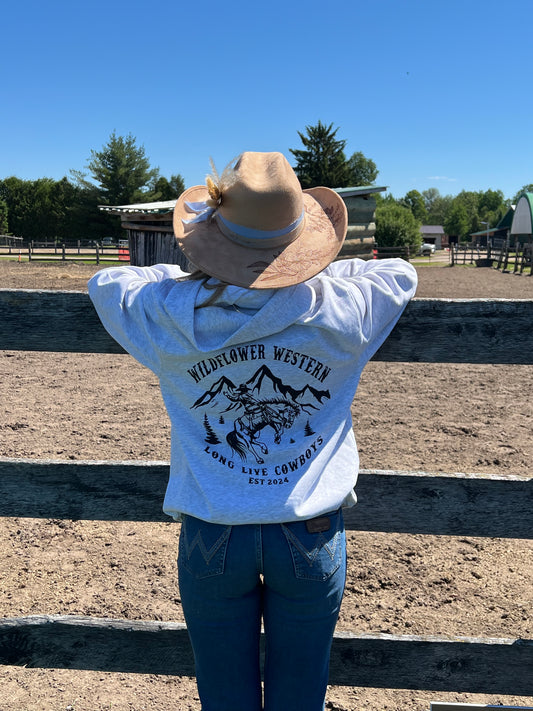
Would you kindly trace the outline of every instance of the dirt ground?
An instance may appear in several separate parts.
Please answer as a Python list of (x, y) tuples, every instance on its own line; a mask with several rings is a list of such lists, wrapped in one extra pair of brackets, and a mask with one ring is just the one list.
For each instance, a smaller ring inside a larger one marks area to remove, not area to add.
[[(531, 367), (369, 363), (353, 405), (353, 420), (363, 468), (480, 473), (529, 476), (533, 459), (531, 387)], [(347, 588), (338, 628), (361, 633), (427, 634), (533, 639), (533, 544), (528, 541), (350, 532)], [(183, 621), (175, 567), (179, 526), (172, 522), (156, 524), (19, 519), (0, 520), (0, 616), (13, 617), (46, 613), (149, 620)], [(128, 356), (10, 352), (0, 352), (2, 395), (0, 415), (0, 456), (63, 459), (169, 459), (169, 427), (155, 377)], [(162, 676), (0, 667), (0, 711), (140, 711), (145, 709), (199, 711), (200, 706), (193, 679)], [(484, 269), (420, 265), (418, 297), (449, 298), (484, 297), (533, 299), (533, 278)], [(332, 711), (429, 711), (430, 701), (457, 701), (498, 704), (533, 705), (533, 698), (491, 696), (331, 686), (326, 708)], [(54, 265), (0, 262), (0, 288), (86, 290), (86, 280), (97, 268), (78, 264)]]

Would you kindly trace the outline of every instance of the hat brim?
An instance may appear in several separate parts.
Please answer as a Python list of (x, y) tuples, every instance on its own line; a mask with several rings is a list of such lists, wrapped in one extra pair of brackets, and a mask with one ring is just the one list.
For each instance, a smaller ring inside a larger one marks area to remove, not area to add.
[(305, 281), (322, 271), (338, 254), (345, 238), (347, 227), (347, 209), (342, 199), (333, 189), (318, 187), (303, 191), (305, 222), (304, 228), (295, 240), (282, 247), (270, 248), (256, 248), (246, 247), (231, 240), (221, 232), (215, 220), (187, 224), (182, 221), (194, 218), (194, 213), (187, 208), (186, 203), (203, 202), (210, 198), (206, 186), (194, 186), (182, 193), (175, 206), (173, 218), (174, 232), (180, 248), (189, 260), (200, 270), (227, 283), (248, 288), (260, 289), (286, 287)]

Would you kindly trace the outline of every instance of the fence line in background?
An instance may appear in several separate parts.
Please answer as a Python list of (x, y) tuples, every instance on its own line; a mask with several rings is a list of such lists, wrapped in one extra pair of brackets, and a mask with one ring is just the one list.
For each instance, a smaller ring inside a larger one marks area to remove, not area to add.
[[(450, 249), (450, 265), (469, 264), (474, 264), (479, 267), (490, 267), (507, 272), (512, 271), (513, 274), (520, 274), (533, 275), (532, 262), (533, 245), (529, 242), (517, 244), (511, 248), (504, 239), (495, 239), (487, 246), (481, 247), (475, 243), (467, 244), (451, 244)], [(509, 268), (512, 263), (512, 270)]]
[(129, 249), (128, 245), (108, 246), (97, 243), (90, 245), (84, 244), (78, 240), (76, 244), (39, 242), (31, 241), (25, 246), (11, 245), (7, 246), (0, 246), (0, 254), (26, 256), (30, 262), (43, 261), (49, 262), (60, 261), (93, 261), (97, 264), (113, 261), (129, 261)]

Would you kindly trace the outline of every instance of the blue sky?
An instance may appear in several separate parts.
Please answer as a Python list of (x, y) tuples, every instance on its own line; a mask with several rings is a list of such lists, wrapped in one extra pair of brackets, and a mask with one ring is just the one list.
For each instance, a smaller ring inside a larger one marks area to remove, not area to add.
[(500, 189), (509, 199), (524, 185), (533, 182), (532, 0), (372, 0), (332, 3), (296, 0), (187, 3), (165, 0), (152, 4), (135, 0), (47, 1), (21, 0), (5, 5), (2, 15), (0, 134), (0, 179), (14, 174), (23, 179), (68, 177), (70, 169), (84, 170), (93, 150), (101, 150), (113, 131), (122, 136), (132, 134), (164, 177), (180, 172), (187, 186), (204, 182), (211, 155), (220, 169), (243, 150), (281, 151), (295, 164), (288, 148), (301, 148), (298, 132), (320, 121), (338, 127), (337, 137), (345, 139), (347, 156), (359, 150), (375, 162), (379, 170), (377, 185), (387, 186), (396, 198), (413, 189), (438, 188), (442, 194), (456, 194), (462, 190)]

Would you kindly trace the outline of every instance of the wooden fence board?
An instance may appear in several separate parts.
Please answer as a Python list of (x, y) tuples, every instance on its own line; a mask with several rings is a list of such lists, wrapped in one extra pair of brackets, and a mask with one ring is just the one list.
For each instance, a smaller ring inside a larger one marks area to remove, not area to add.
[[(463, 637), (446, 638), (433, 636), (400, 636), (383, 634), (361, 635), (338, 632), (333, 640), (329, 683), (339, 685), (379, 688), (418, 689), (493, 694), (502, 694), (533, 695), (533, 642), (519, 639), (483, 639)], [(185, 624), (175, 623), (41, 615), (0, 620), (0, 664), (23, 665), (27, 667), (60, 668), (192, 676), (195, 670)]]
[(109, 336), (103, 327), (86, 293), (80, 292), (25, 290), (0, 290), (0, 350), (15, 350), (100, 353), (124, 353), (123, 349)]
[[(362, 469), (356, 489), (359, 502), (354, 508), (345, 510), (346, 529), (352, 530), (428, 534), (533, 539), (533, 478), (457, 474), (453, 475), (366, 470)], [(171, 521), (161, 510), (169, 472), (169, 464), (165, 462), (86, 462), (0, 458), (0, 516), (133, 521)]]
[[(457, 300), (415, 299), (408, 306), (391, 335), (375, 356), (376, 360), (396, 362), (451, 362), (533, 364), (533, 300)], [(103, 353), (123, 353), (122, 348), (109, 336), (101, 325), (87, 294), (79, 292), (24, 290), (0, 290), (0, 349), (16, 350)]]

